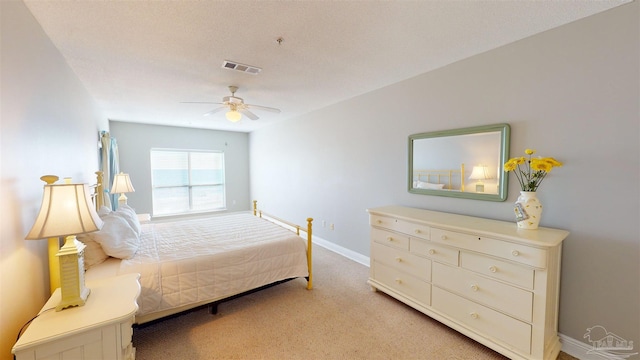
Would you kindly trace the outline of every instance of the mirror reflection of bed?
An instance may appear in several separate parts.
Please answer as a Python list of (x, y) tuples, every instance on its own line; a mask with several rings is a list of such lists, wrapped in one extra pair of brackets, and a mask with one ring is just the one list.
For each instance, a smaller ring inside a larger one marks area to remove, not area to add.
[(413, 169), (413, 187), (419, 189), (454, 191), (465, 192), (465, 187), (464, 172), (464, 164), (461, 164), (460, 168), (456, 169)]

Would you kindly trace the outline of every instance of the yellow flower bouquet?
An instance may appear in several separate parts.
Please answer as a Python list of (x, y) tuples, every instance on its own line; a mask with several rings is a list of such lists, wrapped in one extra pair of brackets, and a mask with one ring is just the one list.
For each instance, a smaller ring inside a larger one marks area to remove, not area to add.
[(509, 159), (504, 165), (504, 172), (513, 171), (520, 184), (522, 191), (526, 191), (535, 192), (548, 173), (555, 167), (561, 167), (563, 164), (552, 157), (539, 157), (535, 158), (531, 156), (537, 151), (530, 149), (526, 149), (525, 153), (529, 157), (518, 157)]

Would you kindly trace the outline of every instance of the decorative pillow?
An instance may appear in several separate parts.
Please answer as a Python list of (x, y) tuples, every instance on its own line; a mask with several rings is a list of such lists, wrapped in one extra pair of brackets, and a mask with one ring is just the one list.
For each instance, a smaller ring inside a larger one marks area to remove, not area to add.
[(111, 213), (112, 211), (111, 209), (103, 205), (103, 207), (102, 205), (98, 211), (98, 215), (101, 217), (105, 216)]
[(101, 263), (105, 261), (109, 256), (105, 253), (100, 244), (95, 241), (93, 237), (93, 233), (87, 233), (85, 234), (81, 234), (77, 236), (77, 239), (86, 245), (84, 252), (84, 265), (85, 271), (92, 267)]
[(127, 222), (136, 233), (139, 238), (142, 228), (139, 220), (137, 215), (134, 210), (130, 207), (124, 203), (124, 205), (120, 205), (116, 211), (110, 213), (113, 215), (119, 216), (126, 220)]
[(426, 182), (418, 181), (416, 186), (417, 188), (430, 189), (443, 189), (444, 185), (445, 184), (435, 184)]
[(125, 219), (114, 214), (116, 212), (112, 212), (107, 215), (100, 216), (104, 223), (102, 230), (92, 233), (94, 240), (100, 244), (105, 253), (110, 256), (122, 259), (129, 259), (134, 256), (138, 249), (139, 245), (139, 237), (133, 228), (129, 225)]

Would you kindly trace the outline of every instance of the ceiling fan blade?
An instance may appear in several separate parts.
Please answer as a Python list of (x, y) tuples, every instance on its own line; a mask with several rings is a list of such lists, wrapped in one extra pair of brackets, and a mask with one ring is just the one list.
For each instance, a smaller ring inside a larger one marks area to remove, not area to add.
[(190, 104), (216, 104), (223, 105), (223, 103), (217, 102), (190, 102), (184, 101), (179, 103)]
[(280, 113), (281, 111), (281, 110), (276, 108), (268, 107), (258, 105), (248, 104), (244, 104), (248, 107), (254, 109), (262, 110), (276, 113)]
[(248, 110), (246, 109), (239, 109), (238, 111), (243, 114), (247, 116), (249, 119), (254, 120), (258, 120), (259, 118), (259, 117)]
[(226, 108), (227, 107), (221, 107), (214, 109), (202, 115), (204, 116), (208, 116), (218, 112)]

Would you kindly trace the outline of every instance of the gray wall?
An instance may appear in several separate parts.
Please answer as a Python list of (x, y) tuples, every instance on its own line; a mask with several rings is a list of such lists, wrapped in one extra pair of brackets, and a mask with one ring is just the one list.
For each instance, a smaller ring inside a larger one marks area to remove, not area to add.
[[(638, 1), (508, 45), (318, 111), (253, 132), (250, 136), (251, 193), (267, 211), (300, 223), (308, 216), (315, 218), (315, 233), (322, 238), (364, 255), (369, 256), (369, 237), (367, 208), (390, 204), (397, 204), (463, 214), (513, 221), (512, 205), (519, 191), (518, 184), (511, 174), (508, 201), (491, 202), (409, 194), (406, 189), (407, 163), (407, 138), (408, 134), (505, 122), (511, 125), (511, 156), (524, 155), (524, 148), (536, 148), (541, 156), (553, 156), (565, 163), (564, 167), (554, 169), (538, 191), (544, 210), (542, 226), (566, 229), (572, 233), (564, 244), (559, 328), (562, 333), (581, 342), (588, 327), (598, 325), (640, 346), (640, 302), (639, 259), (640, 255), (639, 200), (640, 167)], [(329, 223), (335, 223), (335, 230), (330, 230)]]
[(120, 170), (129, 174), (136, 192), (127, 194), (129, 204), (139, 213), (152, 213), (151, 175), (150, 166), (150, 149), (155, 148), (163, 148), (225, 151), (226, 200), (228, 211), (236, 211), (247, 210), (251, 208), (251, 201), (249, 194), (248, 134), (246, 133), (150, 125), (110, 121), (110, 134), (117, 139), (120, 158)]
[(10, 350), (22, 325), (39, 311), (50, 295), (47, 249), (47, 240), (25, 241), (24, 237), (33, 224), (41, 204), (44, 184), (39, 178), (47, 173), (71, 178), (76, 182), (96, 183), (94, 173), (98, 168), (98, 133), (109, 125), (93, 99), (21, 1), (0, 1), (1, 50), (0, 73), (1, 82), (0, 129), (0, 198), (2, 202), (0, 209), (0, 359), (11, 359)]

